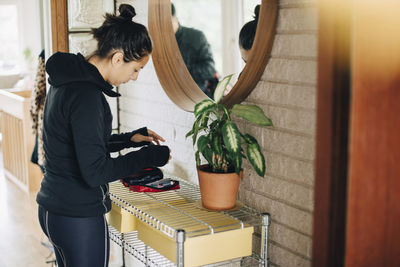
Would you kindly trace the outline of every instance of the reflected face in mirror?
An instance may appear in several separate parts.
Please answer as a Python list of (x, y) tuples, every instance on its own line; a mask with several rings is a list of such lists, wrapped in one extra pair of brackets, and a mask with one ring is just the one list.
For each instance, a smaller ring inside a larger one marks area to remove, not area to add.
[(249, 57), (250, 51), (251, 50), (247, 50), (241, 47), (240, 50), (241, 56), (244, 62), (247, 63)]
[(254, 7), (262, 2), (259, 0), (239, 0), (235, 1), (213, 0), (174, 0), (171, 6), (171, 19), (177, 42), (180, 52), (187, 68), (193, 79), (196, 83), (208, 96), (212, 98), (213, 92), (219, 78), (223, 77), (230, 74), (239, 74), (242, 70), (244, 66), (243, 60), (247, 61), (247, 56), (243, 56), (238, 46), (239, 40), (239, 33), (243, 25), (254, 17)]
[(244, 24), (240, 31), (239, 36), (239, 44), (241, 56), (244, 62), (247, 63), (249, 59), (250, 52), (253, 45), (257, 28), (258, 20), (259, 15), (260, 5), (257, 5), (254, 10), (254, 19)]

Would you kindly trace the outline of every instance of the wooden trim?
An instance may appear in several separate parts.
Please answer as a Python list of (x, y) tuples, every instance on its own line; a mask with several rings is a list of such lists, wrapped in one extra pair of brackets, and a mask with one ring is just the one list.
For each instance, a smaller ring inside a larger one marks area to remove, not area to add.
[(350, 16), (349, 9), (342, 5), (345, 0), (334, 2), (338, 5), (333, 7), (329, 4), (330, 0), (320, 0), (319, 5), (319, 12), (320, 16), (318, 40), (318, 80), (317, 103), (317, 123), (314, 204), (315, 202), (313, 225), (313, 246), (312, 265), (316, 267), (323, 266), (339, 267), (344, 265), (346, 209), (348, 158), (349, 112), (350, 90)]
[[(171, 20), (170, 1), (156, 0), (150, 0), (149, 3), (148, 23), (149, 31), (153, 41), (153, 49), (152, 58), (157, 74), (159, 80), (169, 98), (182, 109), (187, 110), (193, 109), (194, 101), (186, 92), (189, 88), (195, 88), (194, 92), (198, 97), (201, 90), (197, 86), (191, 77), (179, 53), (173, 53), (173, 51), (179, 51), (173, 32)], [(184, 66), (174, 70), (176, 65)], [(207, 98), (203, 93), (203, 99)]]
[(67, 5), (67, 0), (51, 0), (51, 23), (52, 39), (52, 43), (53, 53), (58, 51), (63, 52), (69, 52), (68, 41), (68, 28)]
[[(149, 31), (154, 44), (154, 48), (152, 57), (159, 81), (169, 98), (179, 107), (187, 111), (193, 111), (195, 104), (208, 98), (195, 83), (186, 67), (179, 50), (172, 27), (171, 18), (170, 1), (156, 0), (149, 0)], [(222, 101), (226, 106), (230, 107), (234, 104), (242, 102), (252, 91), (260, 79), (268, 62), (274, 41), (278, 12), (278, 5), (277, 0), (262, 0), (258, 25), (255, 39), (249, 61), (246, 65), (238, 81), (227, 96)]]
[(399, 32), (400, 18), (400, 1), (380, 1), (364, 0), (357, 4), (353, 14), (354, 22), (353, 26), (352, 103), (350, 146), (349, 190), (346, 253), (346, 266), (350, 267), (363, 266), (400, 266), (400, 166), (399, 162), (400, 156), (400, 40)]

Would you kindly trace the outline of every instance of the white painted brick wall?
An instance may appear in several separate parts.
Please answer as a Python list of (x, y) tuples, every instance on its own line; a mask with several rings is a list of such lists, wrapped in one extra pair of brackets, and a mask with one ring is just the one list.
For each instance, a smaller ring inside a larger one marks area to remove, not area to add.
[[(315, 110), (317, 66), (317, 17), (316, 0), (281, 0), (276, 39), (272, 51), (272, 57), (258, 85), (244, 102), (259, 105), (273, 120), (275, 128), (263, 128), (249, 124), (237, 118), (239, 129), (244, 129), (258, 139), (267, 161), (267, 172), (264, 179), (258, 177), (247, 162), (245, 162), (245, 177), (240, 186), (239, 199), (246, 204), (262, 212), (270, 212), (272, 216), (271, 237), (270, 247), (272, 266), (311, 266), (312, 231), (315, 139)], [(120, 122), (122, 131), (129, 131), (146, 125), (167, 139), (167, 145), (172, 149), (172, 160), (163, 170), (197, 183), (194, 155), (191, 140), (186, 140), (185, 135), (190, 129), (193, 122), (193, 114), (182, 111), (171, 102), (163, 90), (157, 78), (152, 61), (140, 73), (138, 80), (120, 87)], [(117, 5), (126, 2), (134, 5), (142, 23), (147, 16), (146, 1), (132, 0), (128, 1), (117, 1)]]
[[(313, 33), (317, 28), (317, 10), (316, 5), (309, 4), (312, 6), (310, 7), (291, 7), (285, 8), (282, 5), (279, 11), (277, 30), (277, 34), (288, 33), (294, 34), (303, 33), (309, 33), (307, 32)], [(301, 1), (295, 1), (300, 2)]]
[(302, 108), (308, 110), (315, 110), (315, 86), (311, 86), (291, 85), (287, 84), (262, 81), (260, 81), (257, 86), (257, 90), (253, 90), (249, 96), (246, 101), (252, 102), (257, 104), (261, 104), (279, 106), (293, 108)]
[(314, 60), (285, 59), (276, 58), (271, 58), (261, 79), (264, 81), (279, 83), (296, 85), (315, 86), (316, 82), (316, 61)]
[(314, 34), (277, 34), (275, 38), (275, 43), (272, 50), (271, 55), (274, 58), (289, 58), (310, 59), (315, 59), (317, 55), (316, 44), (317, 46), (316, 37)]

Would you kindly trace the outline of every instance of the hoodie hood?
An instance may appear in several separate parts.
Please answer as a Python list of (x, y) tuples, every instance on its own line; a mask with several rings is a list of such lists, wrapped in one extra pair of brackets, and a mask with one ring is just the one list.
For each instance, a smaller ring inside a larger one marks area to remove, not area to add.
[(49, 84), (55, 87), (60, 87), (60, 86), (75, 82), (86, 82), (91, 83), (95, 85), (107, 95), (111, 97), (121, 96), (112, 90), (113, 86), (104, 80), (97, 68), (92, 64), (86, 61), (82, 54), (78, 53), (77, 55), (74, 54), (57, 52), (48, 59), (46, 63), (46, 71), (49, 76)]

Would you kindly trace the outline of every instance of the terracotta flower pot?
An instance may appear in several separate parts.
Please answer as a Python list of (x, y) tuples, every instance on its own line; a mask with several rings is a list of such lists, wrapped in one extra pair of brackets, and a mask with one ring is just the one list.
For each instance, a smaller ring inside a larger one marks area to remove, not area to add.
[(201, 196), (202, 198), (202, 204), (205, 208), (213, 210), (224, 210), (231, 209), (235, 207), (240, 178), (243, 174), (243, 170), (241, 170), (241, 176), (237, 175), (235, 172), (231, 173), (215, 173), (207, 171), (209, 165), (202, 165), (197, 167), (198, 176)]

